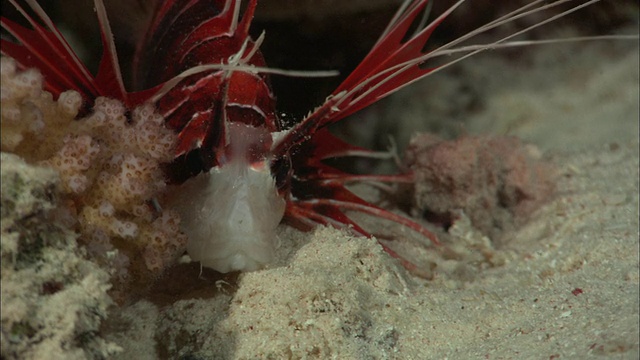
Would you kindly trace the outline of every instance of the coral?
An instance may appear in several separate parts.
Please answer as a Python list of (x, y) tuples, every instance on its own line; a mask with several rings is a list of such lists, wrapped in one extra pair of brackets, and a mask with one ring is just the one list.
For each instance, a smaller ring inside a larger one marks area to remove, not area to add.
[(1, 97), (2, 105), (1, 110), (2, 120), (1, 145), (2, 151), (10, 151), (15, 149), (22, 141), (27, 134), (33, 134), (44, 127), (43, 117), (42, 113), (37, 110), (32, 102), (20, 102), (21, 99), (38, 97), (41, 93), (43, 79), (39, 72), (35, 69), (31, 69), (18, 73), (15, 61), (4, 57), (0, 59), (0, 75), (2, 82), (2, 88)]
[[(51, 94), (42, 89), (43, 79), (39, 72), (33, 69), (19, 71), (14, 60), (2, 57), (1, 63), (2, 89), (2, 150), (12, 152), (24, 158), (28, 163), (51, 167), (59, 174), (60, 202), (63, 206), (56, 213), (56, 219), (80, 232), (80, 241), (97, 260), (111, 268), (117, 284), (126, 284), (133, 280), (139, 282), (158, 275), (184, 251), (187, 237), (179, 231), (179, 216), (171, 209), (161, 209), (154, 203), (166, 186), (160, 164), (172, 160), (176, 135), (164, 126), (164, 121), (151, 104), (144, 104), (130, 111), (119, 101), (102, 97), (95, 99), (92, 110), (86, 117), (78, 116), (87, 110), (80, 93), (72, 90), (61, 93), (56, 101)], [(133, 273), (137, 279), (130, 279)]]
[(56, 186), (59, 179), (55, 171), (48, 168), (29, 166), (15, 155), (3, 153), (1, 157), (1, 189), (2, 229), (1, 244), (2, 272), (1, 355), (3, 359), (95, 359), (104, 358), (118, 351), (119, 346), (107, 342), (98, 336), (99, 326), (106, 317), (108, 306), (113, 302), (107, 294), (109, 275), (96, 264), (85, 258), (85, 251), (75, 243), (77, 235), (52, 221), (51, 217), (56, 210)]
[(415, 207), (434, 219), (450, 223), (457, 217), (456, 212), (462, 210), (469, 218), (475, 227), (496, 240), (503, 231), (519, 226), (542, 204), (550, 198), (554, 191), (553, 170), (550, 165), (540, 160), (539, 151), (534, 147), (523, 144), (519, 139), (512, 137), (466, 136), (453, 141), (444, 141), (436, 136), (425, 133), (413, 138), (405, 154), (405, 162), (415, 174), (416, 180), (413, 189), (413, 199)]

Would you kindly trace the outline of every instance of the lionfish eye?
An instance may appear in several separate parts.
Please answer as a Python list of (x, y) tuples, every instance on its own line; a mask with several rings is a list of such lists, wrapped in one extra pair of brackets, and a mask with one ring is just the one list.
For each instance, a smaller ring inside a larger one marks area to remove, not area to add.
[(291, 173), (292, 166), (291, 165), (291, 160), (288, 155), (284, 155), (273, 162), (271, 166), (271, 173), (275, 180), (276, 188), (280, 191), (286, 190), (289, 185), (289, 180)]

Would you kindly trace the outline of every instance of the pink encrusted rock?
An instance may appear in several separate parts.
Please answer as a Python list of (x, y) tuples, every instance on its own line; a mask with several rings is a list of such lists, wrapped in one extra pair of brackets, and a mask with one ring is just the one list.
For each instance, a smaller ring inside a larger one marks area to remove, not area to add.
[(465, 136), (453, 141), (445, 141), (434, 135), (424, 133), (413, 138), (405, 154), (405, 161), (415, 175), (413, 198), (414, 206), (429, 218), (440, 221), (449, 226), (456, 218), (456, 212), (462, 210), (471, 220), (474, 226), (494, 239), (499, 239), (503, 231), (512, 229), (524, 223), (532, 213), (552, 196), (555, 188), (553, 170), (551, 165), (540, 160), (539, 150), (534, 146), (525, 144), (515, 137)]

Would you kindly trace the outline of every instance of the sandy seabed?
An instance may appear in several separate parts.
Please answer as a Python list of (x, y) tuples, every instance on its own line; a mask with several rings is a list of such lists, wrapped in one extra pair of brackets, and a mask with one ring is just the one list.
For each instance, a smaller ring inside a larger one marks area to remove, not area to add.
[[(638, 166), (639, 84), (637, 43), (628, 41), (541, 47), (514, 60), (492, 56), (478, 57), (450, 72), (445, 72), (417, 84), (362, 115), (359, 120), (375, 118), (384, 129), (384, 119), (407, 126), (392, 131), (402, 145), (417, 130), (427, 130), (443, 118), (453, 117), (451, 127), (461, 127), (470, 133), (510, 134), (536, 145), (558, 170), (557, 195), (533, 215), (524, 226), (503, 235), (499, 246), (477, 230), (463, 217), (448, 230), (453, 255), (418, 241), (394, 244), (415, 262), (432, 268), (432, 279), (416, 278), (386, 254), (375, 240), (353, 237), (326, 227), (307, 234), (281, 225), (278, 263), (269, 269), (228, 277), (204, 272), (199, 279), (195, 266), (179, 266), (171, 270), (163, 284), (139, 301), (112, 310), (102, 329), (105, 338), (124, 348), (116, 359), (306, 359), (580, 359), (589, 358), (636, 359), (640, 356), (639, 343)], [(471, 96), (478, 105), (464, 111), (452, 109), (464, 101), (462, 95)], [(188, 291), (177, 294), (171, 291), (174, 281), (194, 284)], [(394, 229), (401, 236), (407, 231)]]

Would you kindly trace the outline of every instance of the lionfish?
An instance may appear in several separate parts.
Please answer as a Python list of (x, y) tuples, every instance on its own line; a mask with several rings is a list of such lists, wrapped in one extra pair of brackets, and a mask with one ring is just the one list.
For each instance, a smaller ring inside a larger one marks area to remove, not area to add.
[[(462, 42), (496, 27), (565, 3), (570, 0), (534, 1), (432, 51), (423, 51), (434, 30), (465, 0), (458, 1), (426, 26), (412, 27), (427, 6), (428, 0), (405, 0), (371, 50), (350, 75), (321, 104), (293, 126), (287, 126), (276, 114), (276, 99), (269, 84), (270, 74), (299, 76), (328, 74), (301, 73), (268, 68), (260, 49), (265, 33), (253, 40), (248, 33), (258, 0), (249, 0), (241, 17), (241, 0), (171, 0), (158, 2), (144, 37), (137, 47), (132, 66), (135, 85), (144, 91), (131, 92), (125, 89), (110, 26), (102, 0), (94, 0), (100, 26), (103, 51), (97, 75), (91, 74), (41, 7), (33, 0), (26, 0), (36, 19), (13, 0), (9, 0), (31, 25), (31, 30), (2, 16), (1, 24), (18, 42), (2, 39), (1, 54), (15, 58), (21, 68), (38, 68), (45, 77), (45, 88), (56, 97), (65, 90), (74, 89), (82, 95), (87, 110), (99, 95), (117, 99), (131, 109), (145, 102), (152, 102), (178, 138), (174, 161), (166, 167), (168, 182), (180, 185), (176, 207), (182, 215), (182, 226), (189, 239), (188, 252), (192, 259), (221, 272), (258, 269), (273, 260), (275, 244), (275, 229), (282, 220), (306, 231), (320, 225), (328, 225), (364, 236), (372, 235), (347, 215), (349, 211), (361, 212), (398, 223), (417, 232), (437, 244), (436, 236), (419, 223), (370, 203), (351, 192), (345, 184), (358, 181), (411, 182), (411, 174), (383, 175), (358, 175), (329, 166), (325, 160), (340, 157), (371, 156), (371, 151), (350, 144), (331, 134), (328, 127), (404, 87), (449, 65), (487, 49), (523, 45), (527, 43), (509, 41), (514, 37), (598, 1), (588, 1), (492, 43), (473, 46), (459, 46)], [(456, 59), (439, 66), (430, 66), (429, 59), (449, 54), (463, 54)], [(418, 270), (416, 266), (381, 243), (385, 251), (397, 258), (409, 269)]]

